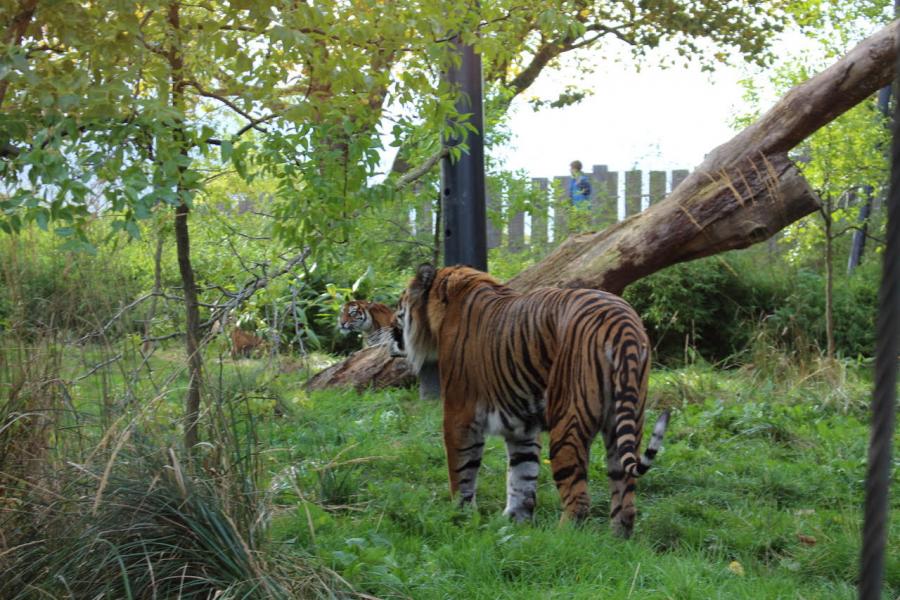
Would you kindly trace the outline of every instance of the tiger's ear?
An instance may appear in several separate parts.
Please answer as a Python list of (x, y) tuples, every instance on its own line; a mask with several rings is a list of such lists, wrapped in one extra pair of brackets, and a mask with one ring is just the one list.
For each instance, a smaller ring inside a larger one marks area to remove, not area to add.
[(436, 272), (435, 268), (430, 263), (423, 263), (418, 268), (416, 276), (416, 281), (421, 285), (423, 289), (429, 289), (433, 283)]

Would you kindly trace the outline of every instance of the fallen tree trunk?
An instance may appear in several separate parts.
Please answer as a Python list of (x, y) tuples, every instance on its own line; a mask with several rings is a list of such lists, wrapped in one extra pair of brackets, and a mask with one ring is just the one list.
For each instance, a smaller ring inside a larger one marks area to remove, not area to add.
[(416, 381), (404, 360), (390, 357), (387, 345), (368, 347), (354, 353), (343, 361), (329, 367), (313, 376), (307, 383), (307, 389), (316, 390), (334, 387), (352, 387), (359, 391), (370, 388), (375, 389), (410, 385)]
[(519, 274), (508, 283), (517, 290), (526, 291), (546, 286), (602, 288), (618, 294), (631, 282), (676, 263), (755, 244), (817, 209), (817, 200), (785, 153), (817, 130), (891, 82), (900, 22), (895, 22), (864, 41), (828, 69), (792, 89), (763, 117), (711, 153), (663, 202), (604, 231), (571, 236), (542, 261)]
[(628, 284), (672, 264), (751, 245), (769, 238), (787, 225), (816, 210), (819, 205), (817, 197), (785, 153), (770, 155), (760, 153), (717, 171), (696, 170), (664, 201), (642, 213), (604, 230), (572, 236), (539, 263), (519, 274), (508, 283), (517, 290), (527, 291), (547, 286), (597, 288), (620, 294)]
[[(786, 153), (818, 129), (875, 93), (892, 80), (900, 20), (869, 37), (828, 69), (794, 88), (758, 121), (707, 155), (706, 159), (666, 199), (646, 211), (599, 232), (572, 235), (543, 260), (507, 282), (521, 292), (549, 286), (601, 288), (619, 294), (630, 283), (670, 265), (758, 243), (818, 208), (818, 200)], [(384, 356), (385, 364), (367, 366), (363, 371), (399, 372), (406, 363)], [(354, 354), (338, 366), (341, 372), (351, 374), (357, 361), (370, 361)], [(366, 381), (344, 377), (333, 379), (335, 385), (367, 386)], [(392, 385), (384, 378), (379, 378), (379, 386)]]

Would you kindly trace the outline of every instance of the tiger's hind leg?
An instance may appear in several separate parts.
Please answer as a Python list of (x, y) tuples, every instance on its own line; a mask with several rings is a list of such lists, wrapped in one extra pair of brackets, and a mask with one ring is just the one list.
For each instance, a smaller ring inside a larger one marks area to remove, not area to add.
[(557, 419), (551, 417), (550, 428), (550, 458), (554, 481), (559, 492), (563, 508), (562, 523), (570, 519), (580, 521), (588, 516), (590, 505), (587, 477), (587, 471), (592, 435), (582, 430), (577, 415), (565, 413)]
[(539, 428), (535, 430), (519, 434), (511, 433), (505, 435), (508, 457), (507, 490), (507, 501), (504, 514), (519, 522), (531, 519), (536, 505), (536, 491), (539, 467), (541, 445), (539, 439)]
[[(627, 538), (631, 536), (637, 512), (635, 505), (636, 477), (640, 475), (641, 464), (645, 460), (637, 455), (642, 439), (645, 403), (649, 377), (648, 352), (645, 344), (642, 351), (626, 353), (621, 359), (623, 363), (619, 368), (627, 371), (628, 377), (615, 371), (611, 374), (612, 388), (607, 405), (611, 410), (604, 419), (603, 432), (607, 458), (607, 469), (610, 491), (610, 526), (615, 534)], [(664, 424), (659, 436), (660, 441), (665, 428)], [(636, 379), (631, 379), (635, 373), (639, 374)], [(615, 361), (610, 357), (610, 362), (615, 365)]]
[(445, 405), (444, 426), (444, 440), (447, 459), (451, 498), (458, 498), (460, 505), (464, 505), (474, 503), (476, 491), (476, 482), (484, 448), (484, 426), (473, 419), (464, 419), (457, 415), (450, 416)]
[[(584, 362), (585, 357), (574, 356), (570, 351), (564, 351), (557, 356), (545, 391), (547, 406), (547, 423), (550, 434), (549, 454), (554, 481), (559, 492), (563, 510), (561, 522), (569, 520), (582, 521), (588, 516), (590, 508), (588, 478), (591, 444), (600, 427), (601, 421), (600, 409), (593, 399), (600, 398), (600, 382)], [(567, 338), (563, 346), (570, 349), (579, 347), (579, 340)]]
[(610, 527), (615, 534), (625, 538), (629, 538), (632, 532), (637, 512), (635, 505), (636, 487), (636, 478), (633, 473), (626, 470), (621, 459), (621, 438), (624, 437), (636, 449), (640, 447), (643, 427), (643, 399), (646, 395), (646, 374), (644, 383), (638, 394), (638, 415), (635, 420), (635, 410), (620, 410), (618, 414), (612, 411), (607, 414), (603, 428), (603, 434), (606, 451), (607, 466), (610, 494)]

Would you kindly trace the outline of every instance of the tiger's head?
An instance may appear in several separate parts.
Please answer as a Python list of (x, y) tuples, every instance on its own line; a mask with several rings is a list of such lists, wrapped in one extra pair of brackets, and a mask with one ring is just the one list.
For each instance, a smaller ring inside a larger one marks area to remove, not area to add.
[(418, 373), (425, 362), (436, 360), (437, 354), (437, 342), (436, 333), (443, 319), (443, 313), (440, 309), (432, 310), (429, 305), (429, 295), (439, 272), (430, 264), (421, 264), (416, 274), (400, 297), (392, 328), (391, 356), (404, 357), (414, 372)]
[(356, 301), (350, 301), (344, 304), (341, 309), (338, 320), (339, 329), (342, 334), (348, 334), (351, 332), (367, 332), (372, 330), (373, 326), (373, 322), (368, 307), (368, 302), (360, 300)]
[(414, 372), (418, 373), (424, 363), (438, 360), (438, 335), (448, 315), (448, 306), (458, 306), (457, 301), (462, 300), (478, 285), (501, 286), (498, 282), (485, 273), (465, 266), (456, 266), (437, 269), (429, 264), (422, 264), (401, 296), (392, 327), (391, 355), (405, 357)]

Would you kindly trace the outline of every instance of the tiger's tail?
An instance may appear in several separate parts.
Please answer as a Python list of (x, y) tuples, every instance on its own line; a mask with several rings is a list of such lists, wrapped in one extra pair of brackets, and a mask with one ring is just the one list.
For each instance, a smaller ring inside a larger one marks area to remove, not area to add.
[(649, 470), (657, 453), (660, 449), (670, 416), (670, 410), (666, 409), (658, 418), (654, 426), (651, 438), (643, 454), (638, 459), (637, 434), (637, 419), (636, 414), (643, 411), (643, 403), (646, 390), (642, 390), (639, 382), (642, 378), (636, 374), (647, 368), (645, 360), (639, 360), (637, 354), (625, 353), (623, 367), (629, 375), (622, 381), (617, 376), (613, 378), (613, 395), (615, 422), (614, 432), (619, 459), (626, 476), (638, 478)]
[(667, 428), (670, 415), (670, 409), (666, 409), (658, 418), (654, 426), (651, 438), (639, 462), (634, 469), (634, 476), (639, 477), (649, 470), (656, 455), (661, 447), (664, 435)]

